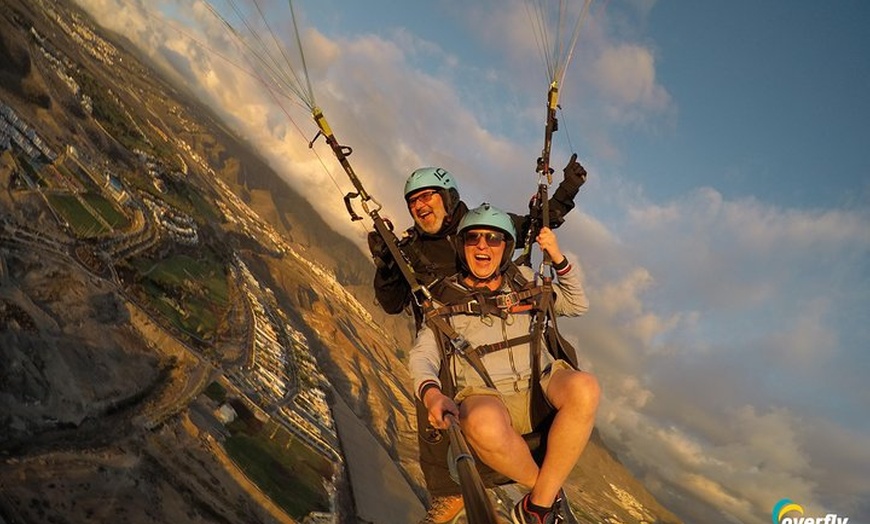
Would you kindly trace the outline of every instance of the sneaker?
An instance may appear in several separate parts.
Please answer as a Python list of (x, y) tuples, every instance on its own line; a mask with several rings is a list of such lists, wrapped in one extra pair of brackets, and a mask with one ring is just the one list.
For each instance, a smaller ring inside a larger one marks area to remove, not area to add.
[(556, 521), (557, 515), (557, 511), (549, 511), (542, 520), (537, 514), (527, 510), (525, 504), (529, 496), (527, 493), (520, 499), (514, 507), (511, 516), (513, 524), (555, 524), (560, 521)]
[(457, 524), (464, 519), (465, 513), (464, 502), (461, 495), (432, 497), (429, 509), (424, 519), (418, 524)]
[(555, 514), (555, 518), (554, 522), (568, 524), (576, 524), (578, 523), (577, 519), (572, 510), (563, 489), (560, 489), (554, 502), (553, 509)]

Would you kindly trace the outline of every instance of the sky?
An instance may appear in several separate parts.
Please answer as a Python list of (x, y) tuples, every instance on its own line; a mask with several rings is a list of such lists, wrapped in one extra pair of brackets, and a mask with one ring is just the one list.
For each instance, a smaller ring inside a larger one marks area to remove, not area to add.
[[(563, 250), (581, 266), (592, 309), (586, 316), (559, 324), (580, 351), (583, 367), (598, 376), (604, 392), (596, 423), (606, 441), (664, 505), (690, 523), (767, 523), (776, 502), (786, 497), (803, 506), (806, 516), (834, 515), (870, 523), (870, 329), (870, 75), (870, 4), (862, 1), (670, 2), (651, 0), (592, 1), (560, 90), (559, 128), (554, 138), (555, 183), (571, 153), (576, 152), (590, 175), (559, 235)], [(404, 179), (417, 167), (436, 165), (452, 171), (469, 206), (486, 200), (508, 210), (523, 211), (538, 182), (533, 166), (541, 151), (549, 77), (523, 0), (433, 0), (428, 2), (301, 0), (293, 2), (313, 95), (340, 143), (354, 148), (350, 160), (362, 183), (398, 227), (412, 224), (400, 194)], [(317, 132), (303, 98), (283, 98), (264, 86), (250, 55), (199, 1), (76, 0), (108, 28), (123, 32), (169, 73), (221, 113), (337, 229), (364, 247), (366, 222), (350, 222), (341, 197), (352, 188), (322, 139), (308, 147)], [(262, 3), (276, 34), (293, 36), (288, 2)]]

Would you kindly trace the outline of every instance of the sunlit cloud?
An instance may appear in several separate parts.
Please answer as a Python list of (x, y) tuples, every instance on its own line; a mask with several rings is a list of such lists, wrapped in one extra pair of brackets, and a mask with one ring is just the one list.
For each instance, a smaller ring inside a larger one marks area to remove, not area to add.
[[(834, 306), (830, 297), (850, 296), (851, 283), (862, 286), (861, 265), (853, 263), (870, 252), (867, 214), (861, 211), (780, 209), (752, 199), (730, 200), (708, 187), (666, 203), (651, 203), (638, 191), (631, 191), (605, 176), (602, 189), (623, 206), (624, 221), (609, 222), (601, 232), (590, 219), (579, 222), (591, 232), (577, 235), (585, 268), (591, 310), (582, 320), (560, 324), (575, 336), (583, 358), (602, 383), (604, 396), (599, 414), (600, 427), (627, 460), (639, 468), (648, 486), (660, 486), (659, 496), (688, 519), (709, 520), (712, 511), (733, 522), (765, 522), (771, 506), (785, 494), (816, 509), (837, 500), (844, 507), (856, 507), (868, 484), (840, 482), (837, 498), (820, 485), (835, 472), (822, 473), (815, 465), (829, 460), (819, 425), (842, 438), (846, 457), (867, 439), (849, 430), (850, 418), (809, 422), (802, 414), (819, 398), (837, 398), (837, 383), (819, 377), (838, 376), (844, 384), (860, 384), (859, 372), (841, 367), (857, 348), (842, 345), (834, 323), (857, 313)], [(817, 275), (807, 282), (807, 275), (831, 274), (818, 264), (819, 250), (830, 260), (854, 261), (836, 265), (839, 275), (820, 286)], [(851, 398), (851, 410), (860, 409), (861, 395)], [(843, 465), (846, 478), (857, 473), (858, 468)]]
[(602, 94), (616, 106), (623, 107), (640, 107), (647, 110), (662, 111), (670, 104), (670, 95), (656, 82), (654, 57), (650, 50), (638, 45), (624, 44), (616, 47), (605, 49), (594, 66), (595, 76), (598, 80), (598, 87)]

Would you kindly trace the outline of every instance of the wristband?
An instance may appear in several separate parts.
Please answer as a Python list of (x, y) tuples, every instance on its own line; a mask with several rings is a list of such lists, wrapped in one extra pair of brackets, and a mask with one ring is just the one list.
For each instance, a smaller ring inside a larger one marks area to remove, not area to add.
[(419, 393), (419, 397), (422, 403), (423, 399), (424, 400), (426, 392), (431, 388), (437, 388), (440, 390), (439, 384), (434, 381), (430, 380), (425, 382), (420, 386)]
[(560, 272), (567, 268), (570, 264), (567, 258), (568, 257), (564, 257), (562, 261), (560, 263), (556, 264), (554, 263), (552, 267), (555, 271)]

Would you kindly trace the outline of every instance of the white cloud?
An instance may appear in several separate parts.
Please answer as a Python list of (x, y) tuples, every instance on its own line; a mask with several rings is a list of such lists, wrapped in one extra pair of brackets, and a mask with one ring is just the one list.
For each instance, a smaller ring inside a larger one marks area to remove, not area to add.
[[(577, 337), (578, 345), (602, 384), (603, 400), (598, 419), (608, 440), (628, 462), (640, 468), (648, 485), (661, 487), (656, 494), (691, 521), (767, 522), (772, 505), (785, 495), (809, 508), (839, 510), (842, 515), (870, 491), (867, 481), (854, 482), (863, 463), (845, 464), (869, 438), (849, 426), (866, 427), (848, 415), (866, 410), (867, 392), (849, 388), (862, 382), (854, 368), (864, 348), (844, 343), (839, 334), (844, 325), (862, 326), (860, 314), (832, 297), (865, 302), (869, 220), (863, 211), (779, 209), (751, 199), (729, 200), (710, 187), (665, 203), (647, 203), (641, 191), (621, 191), (618, 180), (603, 176), (601, 191), (620, 196), (625, 221), (610, 223), (607, 233), (595, 233), (593, 267), (584, 258), (591, 309), (585, 320), (560, 324)], [(810, 414), (833, 401), (849, 406), (818, 421)], [(825, 487), (842, 470), (836, 489)], [(837, 451), (828, 446), (832, 436), (837, 439)]]
[(620, 315), (624, 313), (636, 316), (642, 312), (642, 303), (639, 293), (650, 287), (653, 281), (652, 276), (645, 268), (636, 268), (621, 281), (614, 282), (602, 287), (597, 296), (604, 314), (608, 316)]
[[(784, 493), (795, 500), (800, 500), (809, 506), (818, 506), (813, 494), (817, 486), (804, 449), (797, 443), (802, 429), (801, 420), (782, 410), (761, 414), (750, 406), (716, 412), (717, 428), (716, 439), (707, 439), (693, 433), (692, 427), (675, 426), (661, 427), (661, 418), (650, 418), (627, 404), (622, 406), (608, 402), (602, 407), (611, 424), (604, 430), (607, 440), (618, 439), (621, 457), (645, 471), (645, 478), (649, 485), (668, 486), (679, 493), (692, 493), (692, 498), (687, 499), (667, 494), (668, 490), (659, 493), (665, 504), (685, 515), (697, 514), (700, 499), (708, 506), (703, 512), (716, 508), (734, 522), (761, 523), (769, 520), (769, 510)], [(708, 513), (707, 519), (696, 520), (712, 521)]]
[(654, 57), (650, 49), (634, 44), (624, 44), (604, 49), (593, 67), (599, 90), (614, 106), (629, 108), (637, 107), (657, 112), (665, 110), (670, 105), (670, 97), (663, 87), (656, 82)]
[(769, 348), (772, 361), (779, 362), (781, 366), (790, 370), (809, 375), (832, 356), (840, 345), (837, 334), (827, 322), (827, 318), (832, 314), (830, 301), (823, 299), (810, 299), (797, 310), (792, 329), (788, 331), (771, 333), (765, 342), (765, 347)]
[[(702, 302), (711, 306), (744, 309), (749, 305), (760, 308), (785, 294), (801, 292), (807, 300), (838, 293), (870, 245), (867, 214), (859, 211), (833, 210), (782, 210), (751, 199), (727, 201), (713, 188), (702, 188), (675, 200), (661, 204), (647, 202), (642, 195), (626, 193), (621, 204), (628, 219), (618, 227), (622, 243), (633, 246), (633, 254), (644, 261), (661, 288), (667, 288), (671, 298), (686, 304)], [(815, 274), (822, 278), (800, 283), (800, 288), (788, 289), (790, 285), (796, 286), (801, 275)], [(806, 294), (806, 285), (812, 286), (814, 294)]]
[[(814, 473), (818, 484), (818, 490), (829, 502), (829, 509), (837, 511), (841, 514), (851, 514), (856, 517), (866, 515), (857, 512), (863, 503), (866, 512), (866, 504), (870, 496), (870, 479), (865, 472), (870, 471), (870, 456), (866, 451), (870, 446), (870, 436), (834, 424), (826, 417), (805, 416), (802, 421), (803, 432), (801, 437), (809, 458), (809, 465)], [(824, 460), (815, 460), (814, 457), (824, 457)]]

